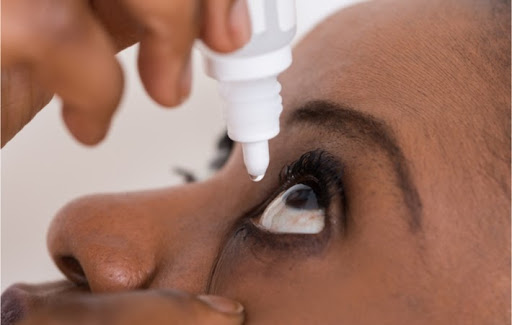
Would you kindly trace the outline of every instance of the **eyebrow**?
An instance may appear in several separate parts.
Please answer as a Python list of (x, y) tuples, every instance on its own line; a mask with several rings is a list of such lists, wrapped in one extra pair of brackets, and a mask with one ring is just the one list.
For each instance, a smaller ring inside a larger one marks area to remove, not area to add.
[(422, 205), (420, 197), (411, 176), (410, 170), (405, 157), (393, 134), (392, 129), (383, 121), (378, 119), (371, 115), (359, 111), (349, 106), (328, 101), (318, 100), (308, 102), (300, 107), (291, 114), (287, 122), (291, 124), (302, 123), (306, 123), (316, 127), (327, 128), (332, 131), (340, 133), (349, 138), (373, 143), (381, 148), (387, 156), (391, 163), (396, 178), (396, 182), (402, 193), (403, 200), (409, 212), (408, 222), (412, 230), (415, 231), (421, 228)]

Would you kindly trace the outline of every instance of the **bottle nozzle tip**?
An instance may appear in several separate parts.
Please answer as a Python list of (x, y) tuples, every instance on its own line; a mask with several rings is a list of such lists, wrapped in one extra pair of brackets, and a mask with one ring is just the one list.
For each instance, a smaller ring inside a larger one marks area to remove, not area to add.
[(252, 181), (257, 182), (261, 181), (264, 177), (269, 163), (269, 156), (268, 141), (265, 140), (263, 141), (248, 143), (242, 143), (243, 154), (244, 156), (244, 161), (248, 174)]
[(249, 175), (250, 179), (254, 182), (258, 182), (262, 180), (263, 179), (265, 175), (263, 174), (261, 175)]

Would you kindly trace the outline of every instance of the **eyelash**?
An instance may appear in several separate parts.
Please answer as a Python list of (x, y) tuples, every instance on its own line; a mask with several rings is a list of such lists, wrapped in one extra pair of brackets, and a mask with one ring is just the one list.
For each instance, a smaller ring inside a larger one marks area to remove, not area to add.
[(285, 190), (298, 183), (304, 183), (314, 189), (318, 197), (319, 204), (326, 208), (329, 206), (331, 199), (334, 195), (340, 195), (344, 201), (344, 189), (342, 179), (343, 167), (334, 157), (324, 150), (318, 149), (308, 152), (302, 155), (298, 160), (287, 166), (280, 172), (280, 188), (277, 194)]
[[(281, 250), (299, 249), (308, 253), (312, 253), (322, 248), (329, 237), (331, 221), (328, 212), (335, 195), (340, 198), (341, 223), (346, 224), (344, 207), (346, 206), (342, 179), (343, 167), (334, 157), (324, 150), (318, 149), (303, 154), (298, 160), (287, 166), (281, 171), (279, 179), (280, 184), (274, 195), (266, 200), (241, 220), (241, 224), (237, 227), (234, 236), (243, 236), (244, 241), (248, 239), (260, 249)], [(266, 206), (281, 193), (294, 185), (299, 183), (310, 186), (315, 192), (319, 204), (326, 209), (326, 217), (325, 228), (318, 234), (277, 234), (263, 230), (255, 225), (254, 220), (261, 215)]]

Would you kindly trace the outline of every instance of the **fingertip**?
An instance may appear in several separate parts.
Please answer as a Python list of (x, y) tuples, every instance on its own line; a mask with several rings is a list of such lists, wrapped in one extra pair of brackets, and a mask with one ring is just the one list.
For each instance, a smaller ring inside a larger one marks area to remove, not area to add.
[(143, 85), (147, 93), (150, 97), (152, 99), (163, 108), (171, 108), (177, 106), (179, 103), (179, 97), (176, 91), (173, 91), (174, 86), (175, 82), (170, 76), (166, 76), (165, 74), (160, 72), (150, 73), (147, 68), (141, 68), (139, 73)]
[(191, 68), (190, 55), (186, 56), (184, 60), (181, 56), (174, 55), (171, 50), (165, 48), (168, 44), (157, 43), (155, 40), (148, 39), (145, 41), (141, 42), (138, 61), (140, 78), (148, 95), (157, 103), (162, 106), (168, 108), (175, 107), (181, 104), (188, 96), (190, 92), (192, 75)]
[(66, 104), (63, 106), (62, 113), (63, 119), (68, 129), (75, 139), (86, 146), (94, 146), (101, 142), (107, 135), (110, 125), (110, 119), (107, 121), (102, 121), (91, 117), (87, 114)]
[(156, 78), (156, 76), (144, 77), (142, 72), (141, 74), (142, 82), (146, 91), (150, 97), (155, 102), (159, 105), (164, 108), (174, 108), (180, 104), (180, 99), (176, 91), (171, 90), (172, 87), (166, 87), (166, 85), (173, 84), (175, 81), (167, 81), (170, 79), (165, 77)]
[(243, 324), (245, 319), (244, 307), (237, 301), (224, 297), (213, 295), (201, 295), (197, 297), (203, 306), (207, 306), (207, 309), (199, 309), (204, 312), (198, 312), (196, 315), (200, 321), (198, 323), (210, 324), (212, 325)]
[(205, 303), (210, 307), (222, 313), (230, 314), (239, 315), (243, 314), (244, 308), (241, 304), (233, 300), (224, 297), (213, 295), (201, 295), (197, 298)]
[(246, 0), (226, 0), (222, 1), (216, 0), (205, 0), (204, 16), (201, 31), (201, 38), (205, 44), (213, 50), (220, 53), (228, 53), (237, 50), (246, 44), (250, 39), (252, 34), (250, 18)]
[(65, 124), (72, 135), (77, 141), (87, 146), (93, 146), (98, 144), (104, 140), (107, 135), (114, 115), (122, 97), (123, 92), (124, 78), (122, 70), (119, 63), (114, 59), (113, 64), (102, 68), (109, 73), (103, 73), (102, 78), (96, 79), (96, 82), (89, 81), (88, 85), (93, 85), (93, 87), (79, 89), (80, 96), (71, 96), (67, 94), (63, 97), (62, 116)]
[(238, 49), (244, 45), (250, 40), (251, 36), (251, 27), (249, 13), (246, 0), (235, 0), (232, 6), (231, 11), (229, 17), (229, 30), (232, 42), (234, 49)]
[(185, 64), (183, 65), (181, 74), (180, 79), (180, 90), (179, 88), (180, 96), (180, 104), (184, 102), (189, 96), (191, 91), (192, 83), (192, 62), (191, 55), (189, 55), (185, 62)]

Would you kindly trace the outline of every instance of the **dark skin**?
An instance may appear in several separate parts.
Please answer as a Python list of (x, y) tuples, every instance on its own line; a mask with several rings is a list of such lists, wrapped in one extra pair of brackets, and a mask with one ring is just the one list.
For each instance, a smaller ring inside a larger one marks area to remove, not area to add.
[[(55, 217), (47, 237), (52, 259), (72, 282), (86, 286), (92, 293), (130, 292), (135, 289), (155, 290), (172, 287), (194, 293), (211, 293), (236, 299), (244, 305), (248, 324), (503, 324), (510, 319), (510, 37), (510, 3), (444, 0), (391, 0), (362, 4), (340, 11), (317, 27), (294, 49), (294, 65), (282, 75), (284, 108), (281, 134), (271, 141), (271, 166), (262, 183), (252, 183), (246, 176), (239, 147), (235, 147), (227, 164), (209, 181), (154, 191), (89, 196), (70, 203)], [(312, 186), (323, 212), (324, 228), (316, 234), (276, 233), (275, 229), (262, 230), (259, 218), (268, 201), (297, 182)], [(60, 308), (54, 307), (49, 311), (29, 317), (28, 324), (43, 323), (61, 314)], [(293, 163), (283, 185), (279, 180), (282, 167)], [(90, 301), (77, 299), (77, 309), (86, 309)]]

